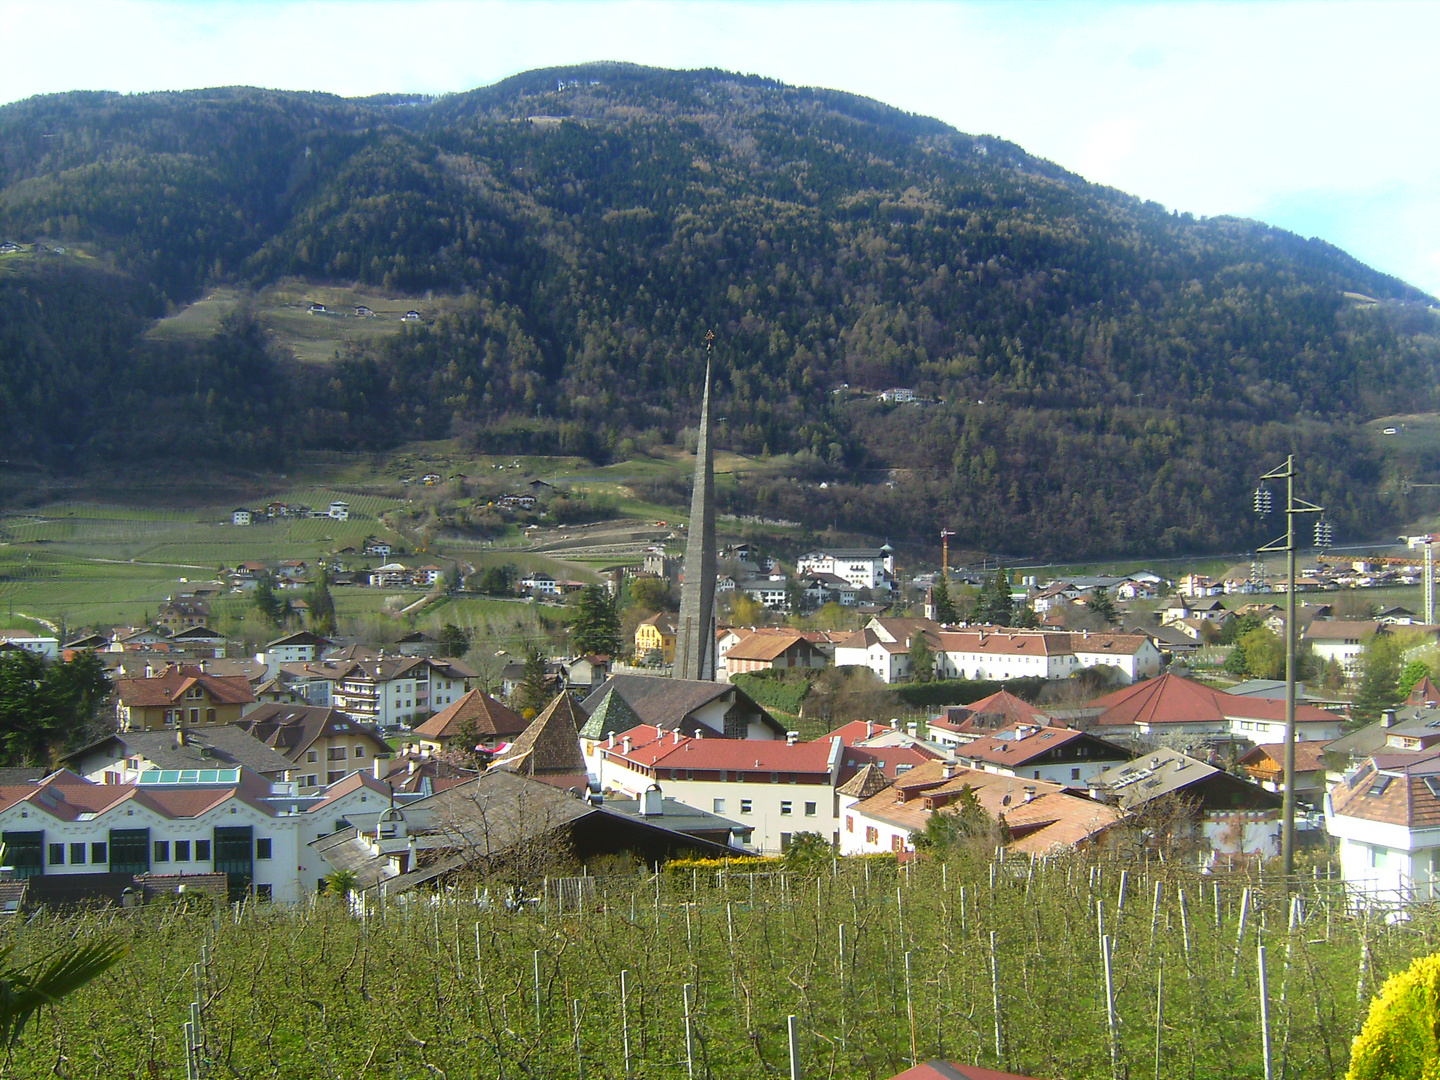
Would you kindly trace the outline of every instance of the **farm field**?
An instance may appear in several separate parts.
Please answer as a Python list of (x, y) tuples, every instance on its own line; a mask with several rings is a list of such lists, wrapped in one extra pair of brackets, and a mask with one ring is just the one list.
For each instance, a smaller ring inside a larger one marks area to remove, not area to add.
[(116, 969), (34, 1020), (6, 1073), (18, 1077), (84, 1077), (185, 1076), (182, 1027), (199, 1001), (201, 1076), (335, 1077), (743, 1078), (788, 1074), (787, 1016), (797, 1017), (802, 1076), (875, 1080), (936, 1056), (1053, 1079), (1259, 1078), (1268, 1052), (1275, 1077), (1336, 1079), (1345, 1072), (1352, 1035), (1384, 978), (1434, 948), (1440, 924), (1426, 908), (1401, 924), (1349, 914), (1329, 881), (1304, 880), (1296, 908), (1275, 877), (1203, 877), (1174, 868), (1081, 859), (991, 862), (971, 857), (897, 870), (888, 859), (826, 861), (807, 872), (726, 873), (723, 864), (594, 878), (594, 900), (567, 914), (544, 908), (516, 915), (484, 902), (486, 883), (467, 883), (446, 894), (372, 908), (362, 921), (332, 898), (290, 908), (249, 904), (191, 915), (161, 906), (28, 920), (0, 931), (20, 963), (47, 955), (59, 941), (118, 935), (132, 950)]

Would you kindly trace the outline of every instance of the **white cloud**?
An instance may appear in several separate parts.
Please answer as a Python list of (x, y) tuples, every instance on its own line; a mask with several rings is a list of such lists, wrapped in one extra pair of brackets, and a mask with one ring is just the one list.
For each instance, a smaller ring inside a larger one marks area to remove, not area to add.
[(355, 2), (83, 3), (0, 3), (0, 37), (8, 44), (0, 75), (0, 101), (76, 88), (175, 89), (240, 83), (356, 95), (388, 90), (434, 92), (470, 89), (531, 68), (611, 58), (668, 67), (716, 66), (860, 93), (975, 133), (997, 134), (1094, 180), (1194, 213), (1256, 215), (1348, 247), (1365, 260), (1440, 294), (1435, 235), (1430, 207), (1440, 202), (1440, 142), (1427, 129), (1440, 101), (1432, 54), (1440, 37), (1440, 5), (1421, 3), (846, 4), (842, 3), (461, 3), (445, 0)]

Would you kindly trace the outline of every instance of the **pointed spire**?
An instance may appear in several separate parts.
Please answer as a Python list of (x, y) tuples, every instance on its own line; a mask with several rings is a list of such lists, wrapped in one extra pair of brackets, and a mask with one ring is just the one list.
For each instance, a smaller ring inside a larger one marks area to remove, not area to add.
[(493, 767), (542, 778), (549, 774), (569, 775), (586, 773), (586, 766), (579, 742), (579, 730), (587, 718), (584, 712), (567, 692), (562, 691), (541, 714), (536, 717)]
[(712, 681), (715, 676), (715, 618), (714, 603), (717, 560), (715, 532), (715, 505), (712, 446), (710, 436), (711, 349), (715, 335), (707, 331), (706, 340), (707, 357), (689, 527), (685, 558), (680, 612), (677, 626), (676, 655), (673, 678)]

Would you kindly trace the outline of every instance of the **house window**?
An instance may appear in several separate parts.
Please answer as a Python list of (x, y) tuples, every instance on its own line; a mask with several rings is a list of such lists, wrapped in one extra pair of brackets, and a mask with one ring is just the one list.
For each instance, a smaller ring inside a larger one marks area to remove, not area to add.
[(899, 834), (894, 834), (891, 839), (892, 852), (902, 852), (904, 849), (904, 837)]
[(273, 893), (273, 886), (268, 883), (255, 884), (255, 896), (257, 900), (264, 901), (271, 901)]
[(867, 826), (865, 829), (865, 841), (868, 843), (878, 843), (879, 837), (878, 828), (873, 826)]
[(1370, 846), (1370, 867), (1377, 869), (1384, 869), (1386, 861), (1386, 849), (1379, 846)]
[(815, 817), (817, 813), (817, 802), (805, 802), (804, 807), (804, 815), (807, 817)]
[(306, 758), (307, 763), (313, 763), (318, 762), (318, 750), (308, 750)]
[(200, 711), (197, 707), (190, 709), (190, 720), (191, 724), (199, 724)]
[(327, 783), (332, 784), (344, 779), (346, 774), (342, 771), (332, 771), (327, 774), (328, 778)]
[(740, 803), (740, 813), (744, 815), (752, 813), (752, 800), (748, 799), (742, 799)]
[(160, 841), (158, 840), (153, 842), (153, 856), (152, 861), (157, 862), (166, 862), (170, 861), (170, 845), (168, 841)]
[(86, 846), (84, 842), (70, 843), (70, 861), (71, 865), (80, 864), (86, 863)]
[(207, 839), (195, 841), (195, 857), (196, 861), (209, 861), (211, 857), (211, 841)]
[(790, 844), (792, 834), (787, 832), (782, 832), (780, 835), (780, 847), (782, 852), (787, 851)]
[(854, 832), (854, 820), (852, 815), (846, 815), (845, 820), (845, 828), (847, 832)]
[(342, 746), (330, 747), (327, 752), (327, 760), (332, 761), (344, 761), (347, 756), (346, 748)]
[(1081, 777), (1081, 770), (1078, 768), (1071, 768), (1071, 780), (1079, 780)]
[(354, 747), (353, 756), (354, 758), (359, 759), (364, 758), (365, 754), (363, 745), (358, 745)]
[(270, 859), (272, 856), (272, 842), (271, 838), (257, 838), (256, 843), (256, 859)]
[(190, 859), (190, 841), (182, 841), (174, 841), (174, 860), (178, 862), (188, 862)]
[(309, 787), (314, 787), (318, 786), (318, 774), (308, 774), (305, 778), (305, 785)]
[(716, 814), (724, 814), (726, 811), (726, 800), (722, 798), (717, 798), (713, 800), (713, 812)]
[(206, 713), (206, 722), (209, 724), (215, 724), (217, 721), (217, 716), (216, 709), (212, 708), (207, 708)]
[(65, 847), (63, 843), (49, 843), (49, 861), (51, 865), (63, 865), (65, 860)]
[(108, 851), (106, 842), (92, 842), (90, 845), (90, 862), (96, 864), (101, 864), (108, 863)]
[(779, 772), (772, 772), (770, 782), (773, 784), (779, 784)]
[(790, 816), (793, 812), (793, 803), (790, 801), (782, 801), (780, 805), (780, 814), (783, 816)]

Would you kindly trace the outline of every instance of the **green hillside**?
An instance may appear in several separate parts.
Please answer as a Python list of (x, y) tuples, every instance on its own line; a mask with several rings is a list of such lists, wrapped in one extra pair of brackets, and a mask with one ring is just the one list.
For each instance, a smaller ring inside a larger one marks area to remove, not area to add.
[[(1418, 513), (1398, 474), (1418, 481), (1440, 462), (1373, 438), (1364, 424), (1383, 415), (1440, 411), (1440, 322), (1426, 297), (1329, 246), (1246, 220), (1193, 218), (1087, 182), (1000, 139), (970, 136), (861, 98), (724, 73), (598, 65), (533, 72), (463, 95), (355, 100), (245, 89), (125, 96), (90, 92), (38, 98), (0, 108), (0, 237), (28, 248), (0, 259), (0, 454), (60, 469), (124, 466), (164, 448), (205, 467), (281, 467), (303, 450), (377, 450), (419, 439), (457, 438), (480, 452), (580, 455), (602, 465), (643, 445), (674, 444), (696, 417), (705, 330), (717, 334), (719, 443), (743, 455), (792, 454), (790, 474), (741, 477), (721, 493), (725, 509), (920, 541), (948, 523), (964, 546), (1071, 556), (1243, 548), (1257, 537), (1246, 504), (1256, 474), (1287, 452), (1300, 454), (1307, 496), (1332, 508), (1341, 542)], [(308, 300), (370, 305), (375, 317), (320, 324), (300, 307)], [(660, 480), (640, 496), (674, 506), (684, 491)], [(914, 387), (919, 403), (881, 404), (878, 390)], [(228, 311), (187, 306), (220, 295)]]

